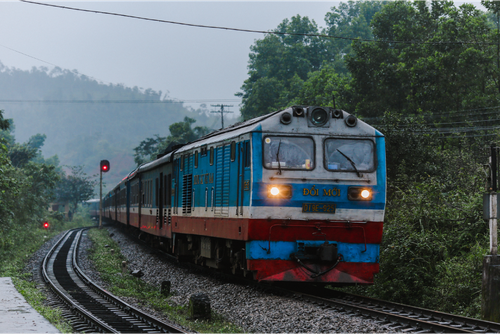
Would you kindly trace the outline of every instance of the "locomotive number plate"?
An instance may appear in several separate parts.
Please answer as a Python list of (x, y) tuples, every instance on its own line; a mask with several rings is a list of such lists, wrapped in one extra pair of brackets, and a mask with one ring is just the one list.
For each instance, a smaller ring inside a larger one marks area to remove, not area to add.
[(328, 213), (332, 214), (335, 213), (336, 209), (336, 204), (328, 203), (303, 203), (302, 206), (302, 212), (305, 213)]

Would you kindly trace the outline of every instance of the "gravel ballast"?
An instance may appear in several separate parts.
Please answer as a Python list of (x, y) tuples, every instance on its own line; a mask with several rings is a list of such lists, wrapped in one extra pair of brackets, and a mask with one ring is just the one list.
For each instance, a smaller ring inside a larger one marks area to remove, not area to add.
[[(119, 243), (123, 255), (127, 258), (129, 271), (140, 270), (144, 273), (142, 280), (160, 289), (162, 281), (170, 280), (172, 295), (166, 301), (172, 305), (187, 305), (191, 295), (197, 293), (206, 293), (209, 297), (212, 310), (223, 316), (226, 320), (243, 328), (244, 332), (282, 333), (325, 332), (335, 332), (344, 333), (391, 332), (390, 328), (365, 318), (355, 316), (351, 316), (305, 302), (260, 291), (252, 287), (228, 283), (191, 270), (170, 262), (122, 232), (119, 228), (108, 226), (108, 230), (114, 240)], [(102, 281), (87, 256), (87, 250), (92, 246), (91, 241), (84, 235), (80, 247), (79, 264), (89, 277), (106, 288), (106, 283)], [(145, 308), (132, 298), (121, 298), (128, 303), (143, 309)], [(156, 317), (164, 320), (165, 316), (150, 310)]]

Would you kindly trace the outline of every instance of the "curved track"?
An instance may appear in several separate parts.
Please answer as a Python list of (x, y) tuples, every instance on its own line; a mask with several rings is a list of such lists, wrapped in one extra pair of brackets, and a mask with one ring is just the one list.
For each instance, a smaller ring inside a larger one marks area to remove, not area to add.
[(77, 255), (79, 240), (84, 229), (75, 229), (67, 232), (61, 239), (49, 252), (43, 262), (42, 272), (45, 280), (64, 303), (70, 307), (74, 314), (72, 321), (75, 328), (78, 332), (92, 332), (96, 331), (110, 333), (155, 333), (186, 333), (179, 328), (165, 323), (140, 311), (132, 306), (127, 304), (99, 287), (84, 274), (77, 264)]

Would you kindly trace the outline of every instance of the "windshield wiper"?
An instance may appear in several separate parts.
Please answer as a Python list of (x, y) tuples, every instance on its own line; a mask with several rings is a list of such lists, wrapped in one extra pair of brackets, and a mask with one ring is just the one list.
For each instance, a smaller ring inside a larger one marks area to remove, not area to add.
[(347, 159), (351, 164), (355, 170), (358, 177), (362, 177), (362, 174), (360, 174), (353, 160), (343, 153), (343, 152), (338, 149), (336, 150)]
[(276, 156), (278, 164), (278, 174), (276, 175), (280, 175), (282, 174), (281, 169), (279, 157), (280, 148), (281, 144), (281, 140), (280, 139), (277, 152)]

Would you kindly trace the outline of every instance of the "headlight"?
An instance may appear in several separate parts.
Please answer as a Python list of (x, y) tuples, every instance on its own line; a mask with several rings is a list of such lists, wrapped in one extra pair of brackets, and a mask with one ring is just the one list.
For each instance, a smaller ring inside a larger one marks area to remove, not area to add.
[(322, 108), (317, 108), (313, 110), (312, 110), (310, 118), (312, 124), (319, 127), (324, 125), (327, 123), (328, 119), (328, 114), (326, 110)]
[(267, 191), (267, 197), (269, 198), (273, 198), (284, 199), (291, 198), (292, 194), (292, 187), (289, 185), (269, 185)]
[(350, 187), (348, 190), (348, 198), (349, 200), (358, 201), (369, 201), (373, 199), (373, 192), (371, 188), (359, 187)]

